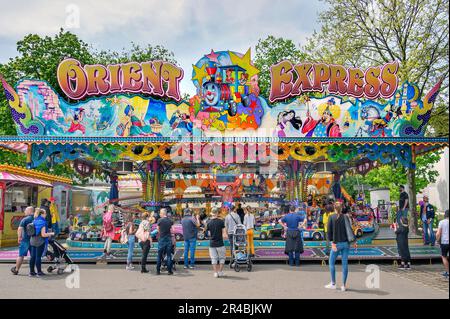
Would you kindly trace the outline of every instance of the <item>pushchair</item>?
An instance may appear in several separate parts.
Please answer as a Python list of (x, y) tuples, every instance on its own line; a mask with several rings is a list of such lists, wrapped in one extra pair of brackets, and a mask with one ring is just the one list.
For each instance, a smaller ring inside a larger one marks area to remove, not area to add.
[(230, 267), (233, 268), (236, 272), (240, 271), (241, 267), (246, 267), (249, 273), (252, 269), (252, 261), (248, 253), (247, 233), (244, 225), (240, 224), (235, 227), (233, 234), (233, 244), (231, 248), (231, 258)]
[(65, 272), (73, 272), (74, 270), (72, 266), (73, 262), (71, 258), (68, 256), (67, 251), (60, 243), (55, 240), (49, 240), (48, 248), (51, 248), (51, 251), (47, 249), (47, 253), (46, 255), (49, 260), (54, 264), (50, 265), (47, 269), (48, 273), (51, 273), (56, 270), (56, 272), (59, 276)]

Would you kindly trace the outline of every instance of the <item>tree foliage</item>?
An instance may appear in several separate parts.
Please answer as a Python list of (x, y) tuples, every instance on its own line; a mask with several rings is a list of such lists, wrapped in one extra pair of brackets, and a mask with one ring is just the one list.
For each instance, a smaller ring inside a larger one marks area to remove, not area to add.
[[(346, 176), (342, 184), (351, 195), (356, 195), (357, 191), (353, 190), (353, 186), (359, 184), (369, 185), (375, 188), (389, 188), (390, 192), (391, 201), (397, 201), (399, 197), (399, 185), (406, 185), (407, 181), (406, 168), (399, 164), (397, 166), (389, 165), (384, 165), (368, 172), (365, 176), (359, 175), (354, 175)], [(435, 164), (439, 162), (442, 151), (435, 151), (416, 157), (416, 176), (415, 180), (416, 188), (416, 194), (422, 192), (429, 184), (434, 183), (439, 175), (439, 172), (433, 168)], [(367, 191), (365, 195), (369, 195)]]
[(425, 93), (442, 78), (444, 79), (441, 94), (437, 101), (431, 123), (429, 134), (443, 136), (448, 136), (448, 106), (449, 40), (448, 17), (449, 2), (445, 0), (325, 0), (329, 5), (328, 9), (319, 14), (319, 22), (322, 26), (320, 31), (314, 33), (302, 50), (309, 60), (363, 67), (382, 64), (395, 60), (399, 61), (399, 76), (401, 81), (407, 80), (418, 85), (421, 93)]
[[(177, 64), (173, 53), (159, 45), (154, 46), (150, 45), (142, 46), (132, 43), (129, 50), (124, 49), (119, 52), (109, 50), (98, 51), (72, 33), (62, 29), (53, 37), (48, 36), (42, 37), (35, 34), (26, 35), (23, 39), (17, 42), (18, 55), (12, 58), (6, 63), (0, 65), (0, 72), (8, 83), (13, 85), (23, 78), (45, 80), (62, 96), (64, 96), (57, 81), (57, 67), (62, 60), (69, 57), (77, 59), (83, 64), (93, 64), (97, 63), (105, 65), (131, 61), (142, 62), (152, 60), (162, 60)], [(17, 135), (16, 130), (5, 95), (0, 93), (0, 135)], [(83, 184), (87, 182), (87, 178), (83, 178), (73, 170), (69, 163), (65, 163), (49, 167), (45, 163), (36, 169), (74, 179), (75, 182)], [(25, 155), (19, 155), (0, 149), (0, 163), (13, 163), (17, 165), (26, 166), (26, 161)], [(94, 173), (100, 178), (104, 178), (104, 174), (98, 168)]]
[(269, 36), (264, 39), (260, 39), (256, 47), (256, 52), (254, 62), (255, 66), (260, 70), (259, 77), (259, 85), (262, 97), (268, 98), (270, 87), (270, 67), (274, 64), (286, 59), (294, 63), (299, 63), (307, 56), (302, 53), (300, 49), (292, 40), (281, 38), (277, 38), (273, 36)]

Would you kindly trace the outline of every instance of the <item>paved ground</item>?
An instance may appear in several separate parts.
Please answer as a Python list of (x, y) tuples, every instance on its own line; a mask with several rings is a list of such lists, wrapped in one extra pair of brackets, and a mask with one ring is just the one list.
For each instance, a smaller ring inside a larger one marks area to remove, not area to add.
[[(442, 269), (442, 265), (419, 265), (409, 273), (400, 272), (389, 265), (380, 266), (380, 287), (376, 289), (366, 288), (366, 279), (369, 274), (365, 272), (366, 265), (350, 264), (349, 291), (345, 292), (327, 290), (322, 287), (329, 281), (328, 268), (317, 264), (306, 264), (298, 268), (291, 268), (283, 264), (255, 264), (253, 273), (242, 271), (238, 273), (226, 269), (226, 278), (214, 278), (209, 265), (203, 264), (195, 270), (187, 271), (179, 268), (174, 276), (162, 275), (156, 277), (154, 264), (150, 265), (151, 274), (142, 274), (138, 271), (126, 271), (123, 265), (103, 265), (85, 264), (79, 266), (79, 288), (66, 288), (66, 282), (73, 286), (78, 284), (74, 275), (49, 275), (43, 278), (29, 278), (25, 273), (26, 267), (19, 276), (12, 276), (9, 270), (12, 264), (0, 264), (0, 298), (284, 298), (390, 298), (449, 298), (448, 283), (439, 274)], [(338, 284), (341, 277), (338, 272)]]

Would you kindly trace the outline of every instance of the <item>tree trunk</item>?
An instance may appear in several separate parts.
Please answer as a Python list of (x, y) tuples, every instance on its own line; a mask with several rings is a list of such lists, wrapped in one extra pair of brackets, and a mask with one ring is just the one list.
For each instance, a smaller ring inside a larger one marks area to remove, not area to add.
[(416, 205), (417, 207), (416, 195), (415, 174), (415, 169), (411, 168), (408, 168), (407, 171), (408, 193), (409, 199), (409, 203), (411, 215), (410, 222), (409, 221), (411, 233), (418, 234), (418, 215)]

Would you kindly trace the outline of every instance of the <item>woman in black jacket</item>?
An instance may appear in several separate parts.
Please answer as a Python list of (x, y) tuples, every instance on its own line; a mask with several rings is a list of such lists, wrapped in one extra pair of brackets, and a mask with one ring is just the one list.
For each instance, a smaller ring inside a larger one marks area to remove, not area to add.
[(334, 205), (334, 209), (336, 213), (330, 216), (328, 221), (327, 230), (328, 239), (332, 244), (332, 248), (329, 259), (329, 266), (331, 277), (331, 282), (324, 288), (331, 289), (336, 289), (335, 265), (337, 257), (341, 254), (342, 267), (343, 279), (342, 277), (343, 284), (341, 287), (341, 291), (346, 291), (346, 283), (348, 275), (348, 259), (350, 248), (350, 243), (355, 241), (355, 239), (351, 225), (351, 220), (347, 213), (346, 207), (340, 202), (336, 202)]
[(398, 224), (395, 224), (395, 228), (396, 238), (398, 250), (401, 260), (401, 264), (399, 267), (400, 270), (411, 270), (411, 259), (408, 240), (408, 235), (409, 231), (408, 220), (406, 217), (401, 217)]

